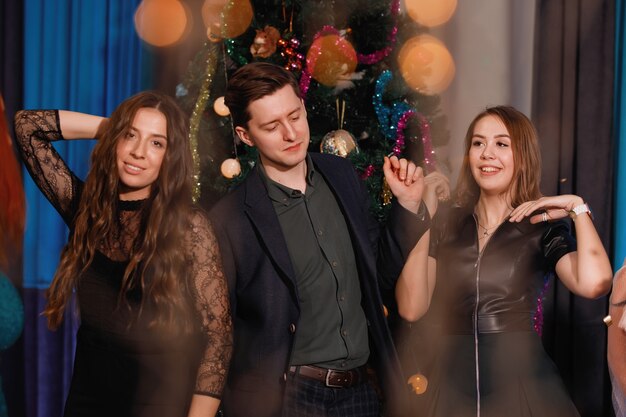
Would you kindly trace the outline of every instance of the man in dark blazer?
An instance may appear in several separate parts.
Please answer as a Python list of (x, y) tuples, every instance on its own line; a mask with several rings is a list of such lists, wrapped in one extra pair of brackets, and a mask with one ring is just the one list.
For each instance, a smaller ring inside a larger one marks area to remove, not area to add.
[(308, 153), (309, 131), (305, 108), (296, 80), (290, 72), (269, 63), (252, 63), (241, 68), (230, 78), (225, 98), (237, 134), (243, 142), (258, 149), (259, 161), (244, 182), (215, 205), (210, 214), (221, 249), (224, 271), (228, 281), (234, 329), (234, 351), (222, 402), (225, 417), (316, 416), (334, 415), (366, 417), (379, 416), (381, 390), (386, 415), (400, 415), (408, 391), (386, 321), (380, 286), (386, 291), (391, 290), (408, 254), (428, 227), (430, 219), (421, 199), (424, 184), (422, 170), (406, 160), (385, 158), (384, 170), (387, 181), (395, 197), (387, 225), (382, 231), (369, 214), (368, 193), (349, 162), (336, 156)]

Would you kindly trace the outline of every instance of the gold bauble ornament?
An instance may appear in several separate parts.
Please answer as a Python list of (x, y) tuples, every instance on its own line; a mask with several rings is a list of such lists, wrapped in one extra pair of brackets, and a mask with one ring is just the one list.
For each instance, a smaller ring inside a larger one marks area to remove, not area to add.
[(318, 38), (314, 40), (309, 49), (306, 59), (310, 64), (310, 68), (311, 76), (317, 81), (322, 84), (330, 87), (334, 87), (340, 79), (344, 79), (355, 71), (357, 64), (357, 55), (355, 50), (351, 43), (344, 38), (338, 35), (330, 34)]
[(320, 144), (320, 151), (323, 153), (331, 154), (345, 158), (350, 152), (354, 151), (358, 152), (356, 140), (351, 133), (343, 129), (339, 129), (327, 133), (323, 138)]
[(237, 176), (241, 173), (241, 166), (238, 159), (234, 158), (230, 158), (223, 161), (220, 167), (220, 171), (225, 178), (231, 179)]
[(427, 391), (428, 382), (427, 378), (423, 375), (419, 373), (413, 375), (408, 378), (407, 382), (411, 387), (412, 390), (415, 394), (420, 395)]
[(224, 96), (221, 96), (216, 99), (213, 105), (214, 111), (219, 115), (224, 117), (229, 115), (230, 113), (229, 109), (225, 104), (224, 100), (225, 100)]

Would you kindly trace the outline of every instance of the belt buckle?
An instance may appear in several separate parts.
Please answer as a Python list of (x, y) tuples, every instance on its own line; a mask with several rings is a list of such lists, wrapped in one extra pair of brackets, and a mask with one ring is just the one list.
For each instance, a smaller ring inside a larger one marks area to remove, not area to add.
[(325, 384), (327, 387), (336, 388), (344, 388), (344, 385), (342, 385), (332, 384), (330, 381), (331, 373), (335, 372), (339, 373), (338, 371), (327, 369), (326, 375), (325, 378)]

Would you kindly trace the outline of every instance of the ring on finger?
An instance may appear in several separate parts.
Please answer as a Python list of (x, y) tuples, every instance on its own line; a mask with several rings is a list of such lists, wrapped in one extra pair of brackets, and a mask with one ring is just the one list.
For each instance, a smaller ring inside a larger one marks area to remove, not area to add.
[(541, 216), (543, 222), (547, 222), (548, 221), (548, 217), (547, 212), (543, 212), (542, 214), (542, 218)]

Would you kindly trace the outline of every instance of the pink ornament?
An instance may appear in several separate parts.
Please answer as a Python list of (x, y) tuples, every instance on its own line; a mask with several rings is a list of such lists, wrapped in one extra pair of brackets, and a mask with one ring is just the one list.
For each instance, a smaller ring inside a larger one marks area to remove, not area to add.
[(364, 171), (361, 175), (361, 179), (365, 180), (371, 176), (374, 173), (375, 169), (373, 165), (371, 163)]

